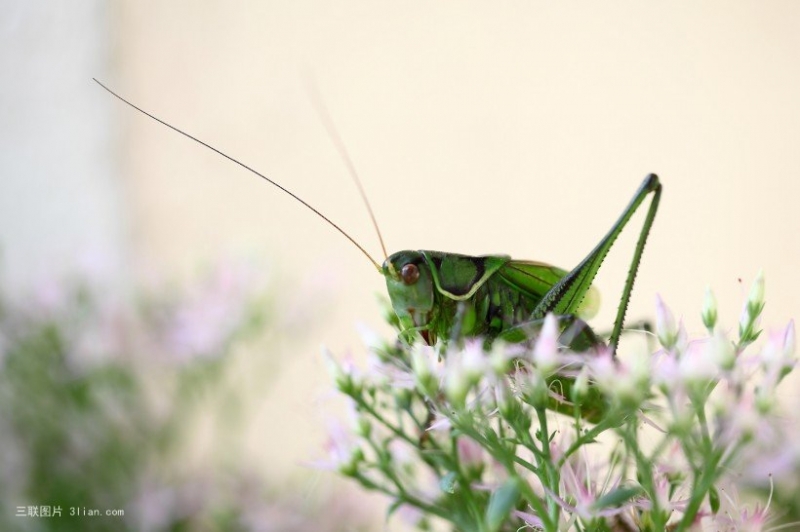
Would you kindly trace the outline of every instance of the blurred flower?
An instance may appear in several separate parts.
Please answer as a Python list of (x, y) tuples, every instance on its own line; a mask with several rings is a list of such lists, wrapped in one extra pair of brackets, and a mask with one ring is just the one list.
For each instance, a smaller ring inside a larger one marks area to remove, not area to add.
[(325, 449), (328, 454), (328, 460), (313, 463), (314, 466), (322, 469), (336, 470), (346, 476), (354, 475), (357, 470), (359, 463), (363, 457), (363, 453), (348, 431), (346, 431), (342, 424), (332, 420), (328, 423), (328, 437), (325, 445)]
[(163, 335), (159, 340), (163, 341), (166, 353), (179, 363), (183, 363), (195, 357), (204, 358), (212, 358), (225, 350), (225, 345), (244, 323), (244, 319), (249, 311), (247, 301), (252, 300), (252, 289), (254, 273), (246, 268), (222, 264), (205, 280), (205, 285), (184, 295), (170, 311), (161, 315)]

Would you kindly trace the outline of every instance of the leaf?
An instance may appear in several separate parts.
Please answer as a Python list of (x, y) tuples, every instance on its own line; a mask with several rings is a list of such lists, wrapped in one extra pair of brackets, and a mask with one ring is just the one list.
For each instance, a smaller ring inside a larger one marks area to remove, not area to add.
[(496, 532), (508, 517), (511, 511), (516, 505), (520, 495), (520, 490), (519, 481), (515, 476), (508, 479), (505, 483), (492, 493), (489, 502), (486, 513), (486, 523), (487, 529), (491, 532)]
[(712, 514), (717, 514), (719, 510), (720, 506), (720, 498), (719, 493), (716, 488), (712, 486), (708, 493), (709, 504), (712, 512)]
[(643, 489), (639, 486), (632, 487), (621, 487), (614, 490), (597, 499), (592, 506), (596, 510), (600, 510), (604, 508), (615, 508), (620, 506), (634, 497), (642, 493)]
[(450, 471), (443, 477), (439, 481), (439, 489), (443, 492), (450, 494), (455, 493), (455, 489), (457, 482), (458, 476), (456, 472)]

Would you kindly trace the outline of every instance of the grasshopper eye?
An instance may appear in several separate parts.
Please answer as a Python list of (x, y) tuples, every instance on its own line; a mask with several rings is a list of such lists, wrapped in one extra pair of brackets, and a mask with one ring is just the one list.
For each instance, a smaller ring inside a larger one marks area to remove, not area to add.
[(408, 285), (412, 285), (418, 281), (420, 274), (419, 270), (416, 265), (410, 263), (403, 266), (401, 272), (401, 276), (404, 284)]

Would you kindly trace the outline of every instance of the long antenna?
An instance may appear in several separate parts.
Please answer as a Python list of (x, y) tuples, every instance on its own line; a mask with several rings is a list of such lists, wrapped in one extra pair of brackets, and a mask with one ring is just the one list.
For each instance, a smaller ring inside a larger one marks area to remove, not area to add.
[(276, 187), (296, 200), (321, 218), (345, 237), (362, 252), (379, 271), (381, 271), (381, 267), (363, 247), (339, 226), (315, 208), (298, 196), (263, 174), (205, 142), (190, 134), (166, 122), (132, 103), (113, 91), (105, 85), (95, 78), (91, 78), (100, 86), (115, 97), (134, 109), (167, 127), (180, 134), (218, 154), (263, 179)]
[(312, 102), (317, 113), (325, 128), (327, 133), (345, 164), (351, 177), (356, 185), (363, 202), (369, 214), (373, 226), (376, 232), (385, 258), (388, 258), (387, 250), (380, 230), (377, 221), (359, 177), (354, 164), (351, 159), (344, 143), (336, 128), (328, 110), (313, 80), (307, 78), (307, 86)]

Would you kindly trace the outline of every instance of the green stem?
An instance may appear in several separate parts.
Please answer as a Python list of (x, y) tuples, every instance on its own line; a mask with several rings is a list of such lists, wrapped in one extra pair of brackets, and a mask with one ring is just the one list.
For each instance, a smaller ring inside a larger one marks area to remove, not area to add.
[(458, 454), (458, 446), (457, 437), (451, 431), (451, 452), (453, 459), (453, 471), (457, 474), (458, 480), (458, 484), (461, 489), (459, 493), (463, 496), (468, 511), (477, 525), (479, 529), (483, 526), (483, 519), (482, 514), (473, 495), (469, 481), (462, 469)]
[[(538, 418), (540, 426), (539, 431), (541, 438), (541, 452), (542, 456), (540, 465), (544, 472), (543, 484), (553, 493), (559, 493), (559, 488), (560, 476), (558, 471), (554, 466), (551, 456), (550, 449), (550, 441), (546, 409), (542, 408), (536, 408)], [(557, 523), (559, 519), (559, 507), (554, 499), (551, 497), (546, 499), (548, 508), (548, 514), (551, 520)], [(526, 431), (526, 435), (529, 440), (532, 447), (536, 447), (533, 441), (530, 437), (530, 434)]]
[(567, 459), (581, 447), (592, 442), (598, 436), (615, 425), (616, 420), (604, 419), (594, 427), (575, 440), (565, 452), (563, 457), (559, 460), (558, 465), (560, 468), (565, 463)]
[(378, 484), (362, 474), (358, 472), (352, 476), (366, 488), (375, 491), (382, 493), (394, 499), (418, 508), (424, 512), (441, 518), (452, 523), (451, 515), (443, 509), (423, 501), (415, 496), (411, 495), (406, 492), (398, 493)]
[(649, 496), (652, 506), (650, 513), (650, 517), (653, 522), (653, 530), (666, 530), (666, 519), (659, 503), (651, 460), (641, 452), (638, 442), (636, 431), (637, 419), (635, 418), (628, 422), (621, 432), (628, 452), (633, 454), (636, 463), (638, 479), (645, 491)]

